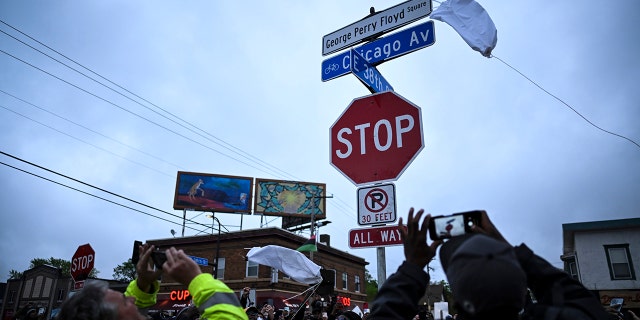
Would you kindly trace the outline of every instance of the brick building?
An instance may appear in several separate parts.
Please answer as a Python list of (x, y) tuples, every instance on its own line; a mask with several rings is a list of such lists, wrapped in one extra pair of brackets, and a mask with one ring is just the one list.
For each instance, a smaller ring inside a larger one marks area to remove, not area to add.
[[(184, 251), (201, 263), (203, 272), (212, 273), (216, 252), (219, 252), (217, 278), (225, 282), (230, 288), (239, 293), (242, 288), (251, 287), (250, 301), (259, 307), (264, 303), (273, 304), (278, 310), (286, 305), (295, 306), (301, 303), (304, 295), (299, 295), (310, 287), (292, 280), (286, 275), (267, 266), (255, 264), (246, 260), (246, 254), (253, 247), (260, 247), (268, 245), (275, 245), (295, 249), (302, 245), (307, 239), (284, 229), (271, 227), (272, 228), (251, 229), (219, 234), (149, 240), (145, 241), (163, 249), (173, 246)], [(324, 269), (335, 272), (332, 280), (334, 287), (334, 295), (350, 309), (359, 306), (362, 310), (366, 301), (365, 267), (368, 263), (364, 259), (334, 248), (327, 244), (317, 243), (318, 251), (304, 254)], [(179, 310), (189, 302), (190, 298), (186, 287), (164, 277), (161, 282), (158, 304), (151, 310)]]

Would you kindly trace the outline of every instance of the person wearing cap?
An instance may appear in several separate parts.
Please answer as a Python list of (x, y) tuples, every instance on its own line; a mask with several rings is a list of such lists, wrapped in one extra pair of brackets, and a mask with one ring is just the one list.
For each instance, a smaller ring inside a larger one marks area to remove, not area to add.
[(234, 292), (227, 285), (208, 274), (202, 273), (199, 266), (181, 250), (172, 247), (165, 251), (167, 259), (159, 270), (154, 268), (150, 258), (155, 246), (146, 244), (139, 247), (140, 257), (136, 266), (137, 278), (129, 284), (124, 294), (120, 292), (109, 289), (107, 283), (102, 281), (88, 282), (81, 291), (73, 295), (63, 303), (57, 316), (57, 320), (147, 320), (147, 316), (141, 312), (155, 304), (159, 286), (158, 279), (163, 272), (177, 282), (187, 285), (190, 293), (202, 319), (248, 319)]
[[(580, 283), (535, 254), (524, 244), (514, 247), (509, 244), (489, 219), (485, 211), (481, 212), (480, 224), (474, 226), (471, 234), (452, 238), (443, 244), (439, 240), (427, 245), (426, 236), (431, 218), (428, 214), (420, 224), (420, 220), (424, 211), (420, 209), (414, 218), (414, 209), (410, 208), (406, 228), (401, 217), (399, 223), (406, 259), (396, 272), (386, 280), (372, 303), (371, 319), (410, 319), (418, 311), (418, 300), (423, 294), (429, 282), (429, 276), (423, 269), (435, 255), (437, 248), (442, 244), (440, 251), (440, 259), (451, 288), (455, 306), (459, 313), (457, 319), (469, 320), (482, 319), (500, 320), (533, 319), (564, 319), (568, 320), (595, 319), (610, 319), (596, 297)], [(536, 304), (527, 299), (529, 288), (537, 300)]]

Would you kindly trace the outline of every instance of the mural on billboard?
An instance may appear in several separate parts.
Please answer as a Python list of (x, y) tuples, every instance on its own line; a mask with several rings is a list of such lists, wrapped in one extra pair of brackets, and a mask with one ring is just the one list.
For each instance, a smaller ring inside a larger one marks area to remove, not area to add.
[(199, 211), (231, 212), (251, 213), (251, 199), (253, 178), (189, 172), (178, 172), (174, 200), (174, 209), (191, 209)]
[(262, 179), (256, 178), (256, 188), (254, 206), (254, 213), (259, 214), (279, 216), (305, 216), (309, 217), (313, 214), (315, 219), (323, 219), (327, 216), (325, 210), (326, 198), (325, 193), (327, 185), (318, 183), (283, 181)]

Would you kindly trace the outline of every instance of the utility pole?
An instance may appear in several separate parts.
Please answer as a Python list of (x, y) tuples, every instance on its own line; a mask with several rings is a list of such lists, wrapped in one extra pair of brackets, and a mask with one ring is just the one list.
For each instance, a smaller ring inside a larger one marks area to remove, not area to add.
[(217, 279), (218, 275), (218, 266), (219, 258), (220, 244), (221, 228), (221, 224), (219, 220), (215, 215), (214, 211), (211, 212), (213, 213), (207, 217), (213, 218), (212, 219), (212, 234), (213, 236), (213, 231), (214, 221), (218, 223), (218, 234), (216, 238), (216, 252), (214, 260), (213, 271), (213, 275), (214, 279)]
[[(315, 233), (316, 226), (315, 219), (315, 214), (316, 213), (312, 212), (316, 210), (312, 210), (311, 215), (311, 223), (310, 227), (311, 231), (310, 230), (311, 237), (313, 237)], [(314, 207), (315, 207), (315, 201), (316, 196), (315, 195), (311, 197), (311, 202)], [(323, 199), (329, 198), (333, 198), (333, 195), (329, 196), (321, 196), (316, 198), (325, 198)], [(313, 261), (313, 251), (311, 251), (310, 254), (310, 260)], [(317, 245), (318, 239), (316, 239), (316, 247)]]

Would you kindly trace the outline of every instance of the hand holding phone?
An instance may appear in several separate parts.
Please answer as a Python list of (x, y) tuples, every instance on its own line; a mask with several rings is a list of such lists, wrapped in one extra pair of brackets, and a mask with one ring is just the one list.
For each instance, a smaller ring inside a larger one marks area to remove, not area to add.
[(432, 241), (441, 240), (463, 235), (466, 234), (471, 233), (472, 227), (480, 224), (481, 211), (473, 211), (463, 212), (445, 216), (443, 215), (432, 217), (429, 226), (429, 234)]
[(142, 246), (142, 242), (137, 240), (134, 242), (132, 254), (131, 260), (132, 259), (133, 266), (137, 265), (140, 256), (139, 247)]
[[(156, 250), (151, 253), (151, 258), (154, 263), (154, 264), (158, 269), (162, 269), (162, 265), (167, 261), (166, 255), (164, 251)], [(140, 255), (139, 248), (144, 244), (140, 241), (135, 240), (134, 243), (132, 255), (132, 262), (135, 266), (138, 263)]]
[(612, 298), (610, 303), (610, 307), (616, 311), (616, 312), (620, 312), (623, 304), (624, 303), (624, 299), (622, 298)]
[(162, 269), (163, 264), (167, 261), (166, 253), (164, 251), (156, 250), (151, 253), (152, 262), (153, 261), (156, 268), (161, 269)]

